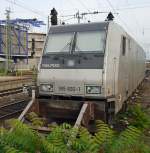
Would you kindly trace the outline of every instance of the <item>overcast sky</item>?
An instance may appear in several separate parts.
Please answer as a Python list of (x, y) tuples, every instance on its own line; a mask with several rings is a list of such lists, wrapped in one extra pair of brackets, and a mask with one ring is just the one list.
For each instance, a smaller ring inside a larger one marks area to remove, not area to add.
[[(96, 0), (0, 0), (1, 7), (0, 10), (0, 17), (1, 19), (5, 19), (5, 9), (10, 8), (12, 12), (11, 14), (11, 18), (38, 18), (39, 20), (43, 20), (46, 24), (47, 22), (47, 17), (49, 14), (51, 9), (54, 7), (56, 8), (59, 14), (59, 20), (63, 21), (64, 20), (68, 23), (77, 23), (77, 19), (69, 19), (72, 17), (62, 17), (62, 16), (75, 14), (78, 10), (82, 13), (82, 12), (103, 11), (111, 11), (117, 13), (119, 13), (119, 15), (115, 14), (115, 22), (116, 22), (123, 26), (126, 30), (128, 32), (145, 48), (150, 51), (150, 0)], [(102, 21), (106, 18), (107, 14), (100, 14), (96, 15), (88, 15), (80, 22), (86, 22), (89, 20), (92, 22), (98, 21)], [(46, 32), (46, 25), (39, 30), (45, 32)], [(147, 55), (150, 59), (150, 53), (147, 53)], [(33, 28), (31, 30), (36, 30), (40, 31), (37, 29)]]

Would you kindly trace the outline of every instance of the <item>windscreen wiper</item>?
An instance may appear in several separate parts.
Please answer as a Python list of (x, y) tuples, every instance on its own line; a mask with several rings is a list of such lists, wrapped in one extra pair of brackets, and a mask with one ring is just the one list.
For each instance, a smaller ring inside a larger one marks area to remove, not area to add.
[(75, 52), (76, 48), (78, 51), (82, 51), (81, 50), (77, 45), (77, 31), (74, 35), (74, 40), (73, 38), (74, 42), (73, 40), (72, 51), (72, 53)]
[(61, 52), (65, 50), (63, 49), (67, 49), (65, 48), (69, 47), (69, 53), (72, 54), (75, 52), (75, 49), (79, 49), (77, 50), (80, 51), (80, 49), (77, 45), (76, 43), (77, 41), (77, 32), (74, 32), (72, 39), (59, 51)]
[(61, 52), (65, 50), (63, 49), (67, 49), (65, 48), (69, 47), (69, 53), (72, 48), (72, 43), (74, 38), (74, 34), (73, 36), (69, 42), (59, 51)]
[(73, 54), (74, 51), (75, 53), (76, 43), (77, 37), (77, 33), (75, 31), (74, 34), (72, 44), (70, 49), (72, 49), (68, 51), (72, 54)]

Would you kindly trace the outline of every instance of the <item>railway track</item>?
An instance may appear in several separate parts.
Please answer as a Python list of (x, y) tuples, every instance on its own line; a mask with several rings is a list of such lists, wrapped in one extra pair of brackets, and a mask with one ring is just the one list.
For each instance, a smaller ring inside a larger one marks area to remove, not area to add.
[(27, 105), (28, 103), (28, 101), (26, 100), (19, 100), (21, 101), (17, 101), (13, 102), (0, 106), (0, 120), (4, 120), (15, 117), (21, 113)]
[(17, 88), (6, 90), (0, 92), (0, 97), (6, 96), (14, 94), (20, 93), (24, 90), (22, 89), (24, 88), (20, 87), (18, 88)]
[(32, 77), (0, 77), (0, 97), (11, 94), (22, 92), (23, 88), (25, 85), (27, 86), (31, 86), (35, 83), (34, 82), (33, 80)]

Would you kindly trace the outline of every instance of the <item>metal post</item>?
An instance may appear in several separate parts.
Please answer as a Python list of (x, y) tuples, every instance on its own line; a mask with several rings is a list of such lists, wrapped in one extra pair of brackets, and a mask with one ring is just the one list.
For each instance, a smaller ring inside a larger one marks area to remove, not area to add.
[(78, 21), (79, 24), (80, 22), (80, 15), (79, 10), (76, 14), (76, 17)]
[(11, 33), (10, 35), (10, 12), (11, 12), (9, 8), (7, 11), (6, 9), (6, 60), (5, 73), (7, 74), (9, 69), (9, 65), (10, 55), (11, 44), (10, 37)]
[(48, 15), (48, 19), (47, 23), (48, 21), (47, 26), (47, 31), (49, 31), (50, 23), (50, 17)]
[(0, 27), (0, 53), (2, 53), (2, 33), (1, 24)]
[(32, 100), (35, 100), (35, 90), (32, 90)]
[[(22, 29), (18, 28), (18, 36), (17, 40), (18, 38), (18, 41), (19, 53), (16, 53), (16, 55), (19, 54), (20, 56), (21, 50), (21, 30)], [(16, 36), (17, 37), (17, 34)]]
[(27, 65), (28, 63), (28, 31), (26, 31), (26, 51), (27, 61)]

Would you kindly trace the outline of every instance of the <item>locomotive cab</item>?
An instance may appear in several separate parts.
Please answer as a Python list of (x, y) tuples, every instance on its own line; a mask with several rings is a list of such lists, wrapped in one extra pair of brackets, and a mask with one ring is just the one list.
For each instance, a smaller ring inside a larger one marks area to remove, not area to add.
[(105, 23), (89, 24), (68, 25), (58, 26), (52, 26), (48, 34), (43, 53), (43, 58), (42, 56), (40, 67), (40, 71), (38, 77), (39, 95), (48, 95), (75, 96), (79, 97), (100, 98), (105, 96), (104, 89), (104, 77), (103, 73), (104, 67), (104, 58), (105, 54), (106, 42), (108, 23), (104, 22)]

